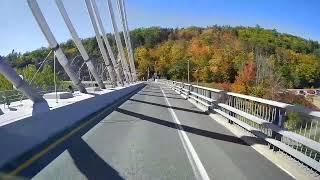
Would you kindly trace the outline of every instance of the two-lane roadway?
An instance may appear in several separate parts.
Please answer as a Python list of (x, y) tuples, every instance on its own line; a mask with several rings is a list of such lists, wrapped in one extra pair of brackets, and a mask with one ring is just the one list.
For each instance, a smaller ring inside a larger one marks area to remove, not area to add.
[(178, 180), (183, 179), (249, 179), (253, 180), (260, 179), (292, 179), (290, 176), (262, 156), (222, 126), (217, 123), (204, 113), (170, 89), (160, 84), (150, 83), (94, 125), (84, 132), (69, 137), (55, 148), (45, 151), (40, 158), (24, 167), (18, 174), (36, 179), (135, 179), (139, 180), (160, 179)]

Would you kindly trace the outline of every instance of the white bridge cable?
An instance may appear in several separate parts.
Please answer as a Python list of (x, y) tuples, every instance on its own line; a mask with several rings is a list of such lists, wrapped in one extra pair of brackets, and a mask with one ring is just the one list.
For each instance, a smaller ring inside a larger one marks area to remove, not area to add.
[(69, 17), (62, 1), (63, 0), (55, 0), (57, 6), (59, 10), (59, 11), (63, 18), (65, 23), (67, 26), (74, 42), (80, 53), (89, 70), (92, 74), (94, 78), (97, 82), (99, 86), (101, 89), (105, 89), (105, 86), (98, 74), (95, 68), (93, 63), (83, 45)]
[(51, 48), (55, 51), (57, 59), (62, 66), (65, 71), (70, 78), (74, 85), (78, 88), (80, 92), (84, 93), (88, 93), (87, 92), (84, 86), (81, 82), (81, 81), (76, 75), (76, 74), (71, 67), (69, 62), (61, 48), (59, 46), (46, 21), (36, 0), (27, 0), (29, 8), (31, 9), (32, 13), (42, 32), (49, 44), (50, 48)]
[[(29, 84), (31, 87), (33, 82), (40, 70), (44, 65), (47, 61), (49, 57), (53, 51), (51, 49), (45, 58), (40, 64), (39, 68), (37, 70), (34, 74), (29, 82)], [(22, 101), (25, 96), (25, 94), (22, 94), (20, 97), (20, 101)]]
[(129, 61), (130, 66), (131, 70), (131, 73), (134, 81), (138, 80), (137, 79), (135, 66), (134, 61), (134, 57), (132, 48), (131, 43), (130, 35), (128, 25), (126, 11), (125, 7), (124, 0), (117, 0), (118, 9), (120, 14), (122, 24), (123, 28), (123, 33), (125, 42), (127, 49)]
[(120, 57), (126, 77), (126, 79), (128, 82), (132, 82), (132, 77), (130, 71), (130, 69), (127, 62), (123, 47), (120, 37), (117, 25), (115, 18), (115, 17), (111, 0), (107, 0), (108, 4), (109, 14), (110, 12), (110, 17), (112, 22), (112, 26), (114, 31), (115, 38), (118, 51), (118, 53)]
[(57, 89), (56, 74), (56, 57), (55, 52), (53, 56), (54, 56), (53, 59), (54, 57), (53, 62), (54, 60), (53, 66), (54, 72), (53, 77), (54, 75), (54, 85), (55, 95), (56, 103), (58, 103), (58, 98)]
[(123, 85), (123, 77), (121, 73), (122, 71), (121, 65), (119, 65), (115, 59), (115, 57), (111, 47), (108, 39), (104, 28), (103, 25), (98, 8), (95, 0), (91, 0), (91, 1), (95, 15), (96, 18), (98, 23), (98, 27), (99, 27), (102, 34), (102, 37), (104, 41), (110, 58), (116, 72), (119, 83)]
[(39, 67), (31, 79), (29, 83), (31, 86), (35, 78), (40, 70), (44, 65), (48, 59), (49, 56), (51, 55), (52, 51), (51, 49), (50, 51), (45, 58), (41, 63)]
[(132, 47), (132, 43), (130, 35), (130, 31), (128, 23), (127, 13), (126, 8), (125, 2), (126, 1), (122, 0), (123, 6), (124, 17), (126, 26), (126, 31), (129, 44), (129, 48), (131, 52), (131, 56), (133, 65), (134, 73), (136, 79), (134, 80), (138, 80), (137, 77), (136, 69), (135, 66), (134, 61), (135, 63), (134, 59), (135, 60), (134, 56), (134, 52)]
[(15, 88), (24, 93), (25, 97), (26, 96), (35, 103), (42, 102), (46, 102), (46, 100), (30, 86), (27, 82), (22, 79), (10, 65), (5, 62), (4, 58), (1, 58), (0, 56), (0, 74), (4, 75), (4, 77), (10, 81), (15, 87)]
[(100, 51), (101, 54), (107, 68), (111, 81), (111, 82), (113, 85), (117, 85), (116, 80), (116, 78), (114, 74), (114, 70), (112, 65), (109, 59), (100, 34), (93, 10), (93, 8), (90, 0), (85, 0), (87, 8), (91, 21), (93, 27), (95, 32), (96, 38)]

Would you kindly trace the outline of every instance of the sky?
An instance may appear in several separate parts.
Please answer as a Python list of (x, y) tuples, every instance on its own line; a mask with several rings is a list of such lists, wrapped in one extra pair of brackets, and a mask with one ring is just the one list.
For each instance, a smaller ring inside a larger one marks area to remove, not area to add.
[[(308, 39), (320, 41), (320, 0), (125, 0), (126, 2), (129, 25), (129, 29), (154, 26), (168, 27), (209, 26), (213, 25), (248, 26), (256, 26), (257, 24), (264, 28), (272, 29), (276, 29), (280, 32), (296, 35)], [(0, 0), (0, 55), (6, 55), (13, 50), (23, 53), (27, 51), (31, 51), (43, 47), (48, 47), (48, 43), (41, 32), (29, 8), (26, 0)], [(85, 38), (94, 36), (94, 32), (86, 8), (84, 0), (63, 0), (68, 13), (80, 37)], [(68, 30), (55, 4), (54, 0), (37, 0), (42, 11), (50, 27), (58, 42), (64, 42), (71, 38)], [(107, 0), (96, 0), (103, 20), (104, 26), (108, 32), (112, 32), (109, 16), (107, 9)], [(115, 6), (115, 0), (112, 0)]]

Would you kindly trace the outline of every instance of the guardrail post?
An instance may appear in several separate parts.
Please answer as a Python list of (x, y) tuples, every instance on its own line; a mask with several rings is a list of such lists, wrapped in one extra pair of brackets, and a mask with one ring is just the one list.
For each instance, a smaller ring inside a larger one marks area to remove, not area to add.
[(281, 109), (279, 115), (279, 119), (277, 123), (280, 128), (283, 128), (284, 126), (284, 122), (286, 121), (287, 115), (286, 110), (285, 109)]
[[(283, 127), (286, 117), (286, 113), (285, 109), (279, 109), (277, 114), (276, 112), (275, 120), (272, 123), (276, 125), (280, 128), (284, 128)], [(276, 132), (272, 131), (271, 137), (274, 139), (281, 141), (282, 135)], [(269, 147), (275, 151), (279, 151), (279, 148), (272, 145), (269, 145), (271, 146)]]
[[(232, 107), (235, 107), (235, 102), (232, 100), (229, 105)], [(230, 111), (229, 110), (229, 115), (233, 117), (235, 117), (235, 113)], [(233, 121), (229, 119), (228, 122), (231, 124), (233, 124)], [(227, 97), (226, 93), (225, 91), (226, 99)]]
[(189, 98), (192, 86), (191, 83), (188, 87), (188, 90), (186, 98), (187, 100)]
[[(219, 105), (217, 104), (222, 103), (226, 104), (225, 103), (227, 102), (228, 98), (227, 91), (223, 91), (219, 92), (219, 97), (216, 98), (216, 101), (214, 101), (214, 108), (219, 108)], [(229, 115), (234, 117), (235, 113), (231, 112), (229, 112)], [(231, 101), (231, 104), (228, 104), (233, 107), (234, 107), (234, 101)], [(233, 124), (233, 121), (229, 119), (228, 118), (228, 123)]]
[(183, 87), (184, 86), (182, 82), (179, 89), (179, 94), (182, 94), (183, 88)]

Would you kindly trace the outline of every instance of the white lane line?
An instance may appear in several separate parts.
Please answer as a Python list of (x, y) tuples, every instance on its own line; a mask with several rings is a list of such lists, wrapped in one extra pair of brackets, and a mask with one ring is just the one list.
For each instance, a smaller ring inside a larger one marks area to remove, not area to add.
[[(261, 149), (257, 148), (255, 144), (249, 146), (255, 150), (255, 151), (259, 153), (270, 161), (275, 165), (285, 172), (294, 179), (298, 179), (295, 176), (283, 167), (280, 165), (276, 163), (267, 155), (263, 152), (262, 153)], [(236, 130), (229, 127), (225, 124), (215, 118), (210, 114), (209, 113), (209, 117), (213, 119), (213, 120), (221, 125), (227, 129), (234, 134), (234, 135), (243, 140), (246, 142), (246, 140), (242, 139), (243, 134), (241, 134), (239, 130)], [(199, 109), (203, 111), (205, 107), (197, 103), (193, 100), (188, 99), (188, 101), (198, 108)], [(249, 142), (248, 144), (250, 144)], [(269, 149), (268, 150), (269, 152)]]
[[(277, 164), (274, 163), (276, 166), (285, 172), (294, 179), (298, 179), (296, 177), (287, 170), (281, 166)], [(262, 154), (261, 152), (260, 154)]]
[(197, 178), (197, 179), (208, 180), (210, 179), (199, 157), (189, 139), (186, 133), (183, 129), (179, 120), (176, 114), (172, 108), (171, 109), (171, 105), (162, 88), (159, 86), (163, 94), (167, 104), (170, 107), (168, 108), (174, 120), (178, 126), (179, 130), (178, 133), (181, 140), (184, 148), (187, 153), (187, 155), (193, 170)]

